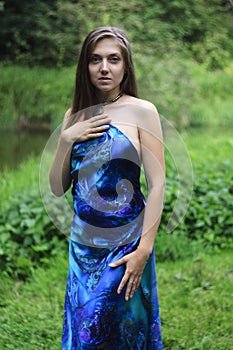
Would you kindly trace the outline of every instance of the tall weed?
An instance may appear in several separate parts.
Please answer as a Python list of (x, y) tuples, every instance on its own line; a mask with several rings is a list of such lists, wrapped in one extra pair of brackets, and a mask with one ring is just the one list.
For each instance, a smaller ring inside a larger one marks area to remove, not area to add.
[(2, 128), (16, 125), (22, 127), (40, 127), (44, 124), (48, 126), (55, 124), (59, 121), (61, 121), (66, 109), (70, 106), (72, 98), (72, 91), (74, 83), (74, 68), (52, 69), (48, 69), (37, 67), (32, 68), (20, 66), (1, 66), (0, 95), (0, 101), (1, 111), (0, 119)]

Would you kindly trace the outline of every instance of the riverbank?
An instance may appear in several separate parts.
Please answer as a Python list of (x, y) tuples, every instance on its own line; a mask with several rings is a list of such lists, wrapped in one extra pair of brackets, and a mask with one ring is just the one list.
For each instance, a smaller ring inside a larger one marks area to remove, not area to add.
[(44, 148), (48, 139), (50, 134), (49, 130), (27, 130), (29, 129), (21, 130), (17, 130), (13, 129), (9, 130), (0, 130), (0, 172), (7, 168), (14, 170), (18, 168), (21, 163), (26, 161), (29, 158), (33, 156), (39, 156)]

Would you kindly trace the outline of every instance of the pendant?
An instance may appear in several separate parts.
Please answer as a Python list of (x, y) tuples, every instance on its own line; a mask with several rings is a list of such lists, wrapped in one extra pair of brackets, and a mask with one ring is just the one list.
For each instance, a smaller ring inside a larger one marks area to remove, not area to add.
[(93, 115), (94, 113), (94, 116), (100, 115), (104, 113), (104, 109), (102, 104), (98, 104), (100, 105), (95, 106), (95, 109)]
[(95, 106), (94, 109), (93, 116), (95, 116), (100, 115), (104, 113), (104, 109), (103, 106), (116, 102), (123, 94), (122, 92), (113, 99), (112, 100), (103, 102)]

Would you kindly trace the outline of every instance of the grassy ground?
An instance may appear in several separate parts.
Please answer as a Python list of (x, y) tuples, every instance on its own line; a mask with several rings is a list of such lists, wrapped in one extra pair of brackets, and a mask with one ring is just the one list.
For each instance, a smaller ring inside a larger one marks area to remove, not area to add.
[(32, 280), (27, 283), (19, 282), (15, 282), (3, 276), (1, 277), (2, 281), (0, 289), (1, 300), (0, 317), (0, 349), (35, 350), (46, 350), (59, 349), (62, 329), (63, 303), (65, 288), (65, 284), (67, 268), (67, 258), (61, 257), (51, 261), (51, 266), (49, 270), (40, 269), (34, 272)]
[[(229, 350), (233, 349), (232, 287), (233, 273), (232, 257), (230, 251), (214, 255), (201, 255), (194, 260), (189, 260), (170, 263), (157, 263), (157, 267), (164, 346), (164, 350)], [(14, 282), (1, 275), (2, 282), (0, 288), (1, 301), (0, 308), (0, 349), (41, 350), (59, 350), (62, 328), (63, 306), (67, 265), (67, 256), (60, 257), (51, 262), (51, 267), (47, 270), (40, 269), (34, 272), (32, 280), (28, 283)]]
[(233, 267), (231, 254), (223, 253), (222, 254), (211, 256), (201, 256), (196, 259), (173, 263), (163, 263), (158, 266), (158, 278), (160, 285), (160, 302), (163, 327), (164, 345), (164, 350), (229, 350), (233, 349), (233, 324), (232, 309), (233, 305), (232, 296)]

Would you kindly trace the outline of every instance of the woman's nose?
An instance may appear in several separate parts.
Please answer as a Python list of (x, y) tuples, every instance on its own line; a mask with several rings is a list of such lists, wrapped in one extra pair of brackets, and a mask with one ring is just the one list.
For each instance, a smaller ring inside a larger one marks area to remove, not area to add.
[(101, 73), (105, 74), (108, 73), (109, 69), (107, 60), (103, 59), (101, 65)]

